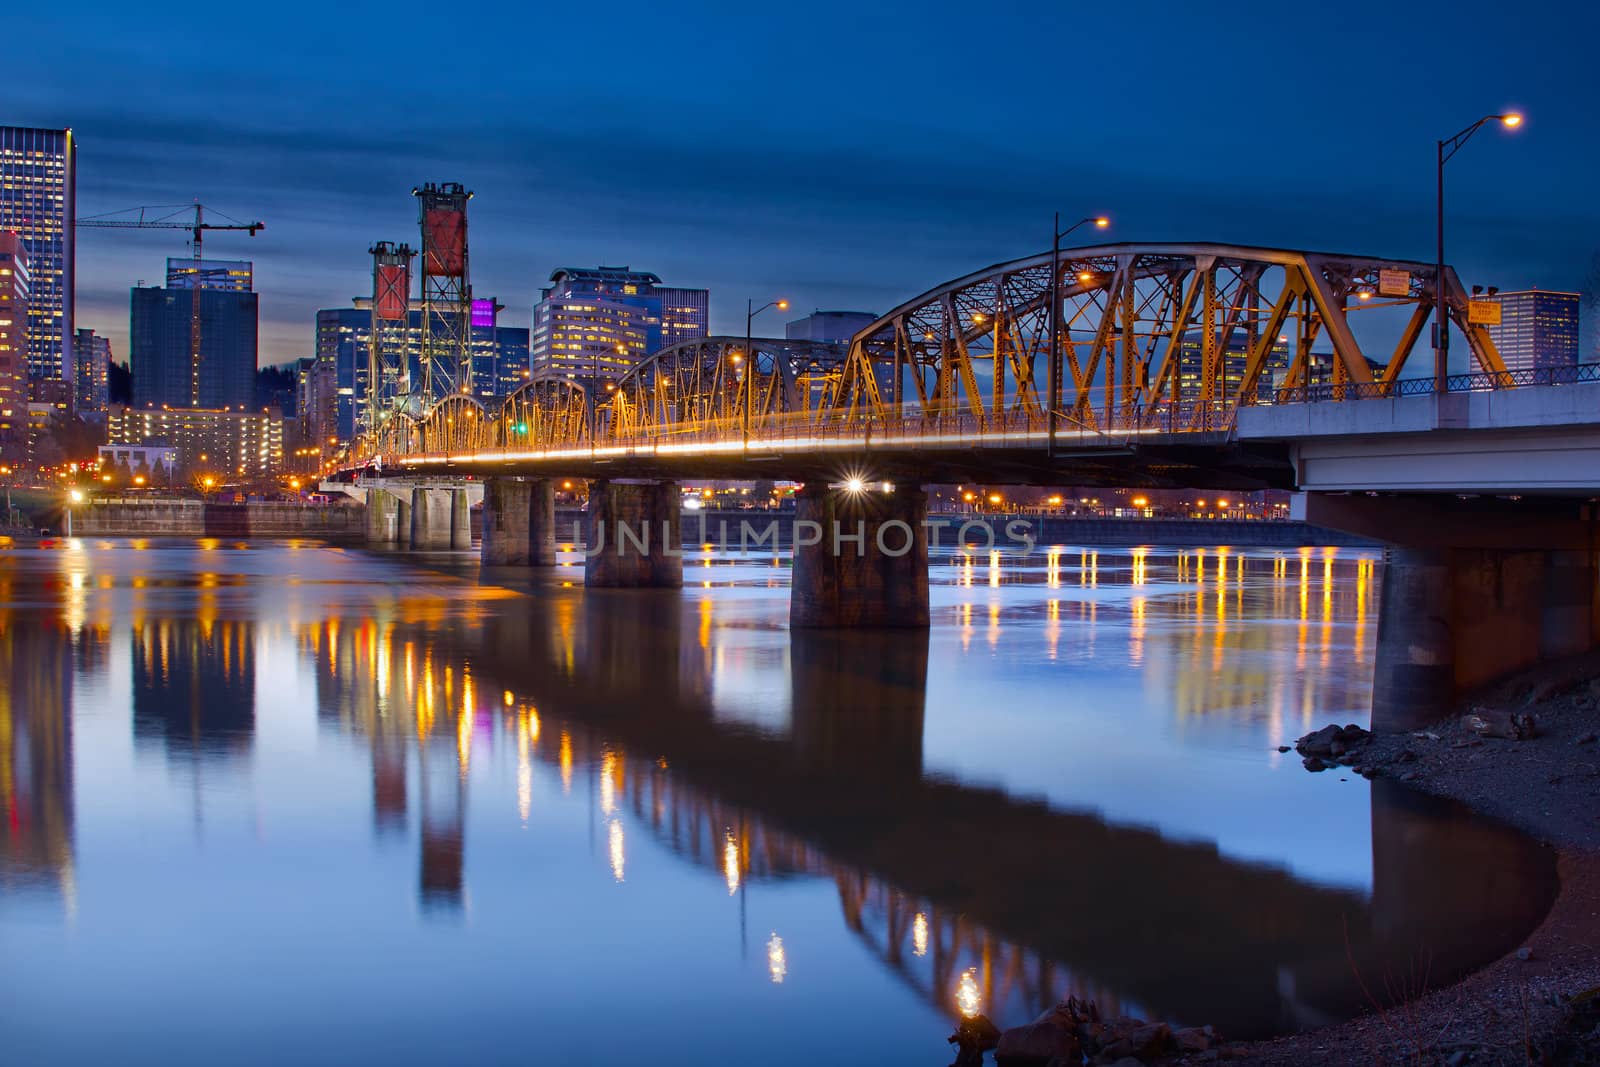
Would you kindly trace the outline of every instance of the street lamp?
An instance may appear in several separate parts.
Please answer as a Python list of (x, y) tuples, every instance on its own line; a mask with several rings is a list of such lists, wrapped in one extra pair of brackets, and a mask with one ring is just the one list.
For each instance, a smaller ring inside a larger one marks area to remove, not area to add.
[(753, 304), (753, 299), (747, 299), (747, 323), (745, 351), (748, 357), (749, 366), (745, 370), (744, 399), (742, 415), (743, 435), (747, 446), (750, 429), (750, 415), (753, 404), (753, 393), (754, 377), (757, 365), (753, 348), (753, 318), (771, 308), (786, 310), (790, 303), (785, 299), (771, 300), (757, 309)]
[(1435, 356), (1434, 379), (1434, 392), (1441, 393), (1446, 392), (1448, 371), (1448, 326), (1444, 276), (1445, 258), (1444, 168), (1446, 164), (1483, 125), (1497, 121), (1510, 130), (1522, 125), (1523, 117), (1520, 113), (1505, 113), (1484, 116), (1452, 137), (1437, 142), (1437, 255), (1435, 285), (1436, 335), (1434, 341)]
[(83, 502), (85, 498), (84, 493), (79, 489), (75, 487), (69, 490), (65, 519), (65, 532), (69, 540), (72, 536), (72, 506)]
[[(1057, 211), (1054, 216), (1051, 270), (1049, 290), (1050, 298), (1049, 327), (1049, 350), (1047, 358), (1047, 395), (1046, 408), (1047, 430), (1047, 457), (1053, 458), (1055, 441), (1056, 411), (1059, 405), (1060, 381), (1059, 331), (1060, 327), (1060, 292), (1059, 285), (1061, 240), (1076, 229), (1091, 223), (1097, 228), (1106, 229), (1111, 222), (1106, 216), (1091, 216), (1082, 218), (1062, 231), (1060, 224), (1060, 215)], [(1079, 282), (1085, 283), (1091, 279), (1086, 272), (1079, 275)]]

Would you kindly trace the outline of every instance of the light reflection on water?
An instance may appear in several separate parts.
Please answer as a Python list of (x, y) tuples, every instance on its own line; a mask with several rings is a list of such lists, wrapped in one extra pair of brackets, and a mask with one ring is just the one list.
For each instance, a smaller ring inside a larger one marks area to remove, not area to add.
[[(1518, 836), (1353, 775), (1307, 775), (1274, 748), (1323, 720), (1364, 721), (1380, 572), (1372, 557), (1353, 552), (1054, 548), (1022, 558), (985, 551), (948, 553), (934, 566), (932, 634), (788, 633), (786, 569), (769, 555), (693, 554), (684, 593), (585, 593), (569, 576), (408, 570), (402, 561), (303, 545), (236, 547), (85, 542), (70, 551), (0, 553), (0, 942), (0, 1025), (38, 1059), (155, 1062), (501, 1058), (533, 1028), (582, 1031), (595, 1063), (629, 1058), (637, 1032), (666, 1043), (666, 1061), (703, 1059), (708, 1013), (724, 1055), (811, 1064), (847, 1043), (873, 1062), (946, 1063), (945, 1033), (961, 997), (1012, 1024), (1071, 991), (1115, 1010), (1257, 1034), (1332, 1018), (1357, 1006), (1349, 960), (1378, 975), (1429, 950), (1435, 979), (1495, 955), (1536, 921), (1554, 885), (1550, 857)], [(186, 1012), (172, 1018), (172, 989), (185, 990)], [(106, 1028), (73, 1025), (87, 1011)]]

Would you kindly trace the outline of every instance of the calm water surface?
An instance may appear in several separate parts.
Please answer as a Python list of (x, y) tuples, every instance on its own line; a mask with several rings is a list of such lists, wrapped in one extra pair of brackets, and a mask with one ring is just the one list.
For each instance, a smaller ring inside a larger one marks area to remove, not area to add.
[(1028, 556), (946, 555), (935, 560), (931, 634), (789, 634), (786, 563), (712, 552), (688, 560), (683, 592), (584, 592), (579, 569), (486, 571), (446, 553), (431, 564), (302, 544), (82, 541), (66, 548), (0, 551), (0, 1060), (9, 1063), (704, 1062), (941, 1064), (963, 979), (1002, 1026), (1021, 1022), (1070, 991), (1116, 1011), (1254, 1036), (1309, 1026), (1361, 1008), (1357, 970), (1370, 987), (1447, 979), (1513, 946), (1546, 910), (1556, 883), (1551, 855), (1515, 833), (1344, 770), (1311, 776), (1275, 747), (1326, 721), (1366, 721), (1381, 563), (1349, 550), (1053, 549)]

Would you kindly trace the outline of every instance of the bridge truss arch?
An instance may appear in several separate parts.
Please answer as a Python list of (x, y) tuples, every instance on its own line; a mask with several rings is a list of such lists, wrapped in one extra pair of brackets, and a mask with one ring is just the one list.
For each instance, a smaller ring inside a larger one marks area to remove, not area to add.
[(593, 439), (594, 414), (588, 389), (580, 383), (561, 376), (550, 376), (532, 379), (506, 397), (487, 432), (488, 444), (495, 447), (577, 448), (587, 446)]
[[(421, 415), (388, 419), (376, 452), (441, 464), (514, 452), (524, 459), (584, 451), (605, 460), (671, 452), (843, 448), (1053, 447), (1064, 432), (1095, 448), (1135, 433), (1228, 433), (1240, 406), (1299, 400), (1396, 395), (1421, 370), (1413, 358), (1434, 307), (1437, 271), (1432, 264), (1356, 255), (1219, 244), (1117, 244), (1070, 248), (994, 265), (939, 285), (901, 304), (842, 344), (714, 335), (664, 348), (592, 394), (584, 384), (554, 376), (531, 381), (488, 413), (469, 395), (451, 394)], [(1452, 269), (1442, 278), (1450, 320), (1465, 337), (1472, 362), (1494, 382), (1512, 384), (1485, 327), (1469, 322), (1469, 299)]]
[(664, 348), (624, 374), (605, 403), (608, 410), (604, 431), (612, 438), (629, 439), (745, 424), (747, 409), (751, 424), (781, 418), (790, 421), (819, 418), (834, 406), (847, 354), (846, 344), (756, 337), (747, 345), (743, 337), (711, 336)]
[(436, 402), (416, 424), (414, 435), (422, 451), (436, 453), (456, 452), (477, 449), (486, 444), (490, 431), (490, 417), (476, 398), (465, 394), (451, 394)]
[[(983, 426), (1041, 422), (1049, 411), (1082, 427), (1106, 429), (1163, 418), (1175, 429), (1215, 429), (1240, 405), (1264, 402), (1320, 376), (1334, 383), (1385, 384), (1399, 379), (1433, 309), (1435, 266), (1362, 256), (1217, 244), (1112, 244), (1068, 249), (998, 264), (931, 289), (892, 310), (854, 336), (835, 404), (841, 412), (942, 418), (959, 417)], [(1485, 328), (1468, 322), (1466, 295), (1452, 269), (1445, 268), (1447, 306), (1480, 371), (1505, 371)], [(1380, 309), (1394, 309), (1388, 330), (1358, 329), (1358, 319)]]

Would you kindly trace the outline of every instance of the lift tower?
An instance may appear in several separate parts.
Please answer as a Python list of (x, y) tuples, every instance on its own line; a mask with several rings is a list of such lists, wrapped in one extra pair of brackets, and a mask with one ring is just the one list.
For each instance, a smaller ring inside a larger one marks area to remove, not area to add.
[[(201, 355), (201, 295), (208, 272), (202, 265), (202, 245), (204, 233), (209, 230), (245, 231), (252, 237), (266, 226), (262, 221), (244, 223), (231, 219), (224, 223), (205, 222), (205, 207), (197, 200), (191, 205), (170, 205), (139, 207), (76, 220), (77, 226), (102, 228), (179, 229), (190, 231), (194, 265), (190, 333), (191, 383), (191, 407), (199, 407)], [(193, 211), (193, 222), (178, 216)]]
[(373, 290), (368, 358), (367, 405), (364, 413), (365, 431), (375, 435), (410, 394), (409, 328), (411, 262), (417, 253), (406, 244), (379, 240), (369, 250), (373, 258)]
[(469, 281), (466, 206), (473, 194), (460, 183), (428, 183), (411, 191), (419, 199), (422, 240), (421, 313), (421, 383), (412, 382), (412, 396), (420, 395), (422, 409), (451, 392), (472, 393), (471, 326), (471, 291)]

